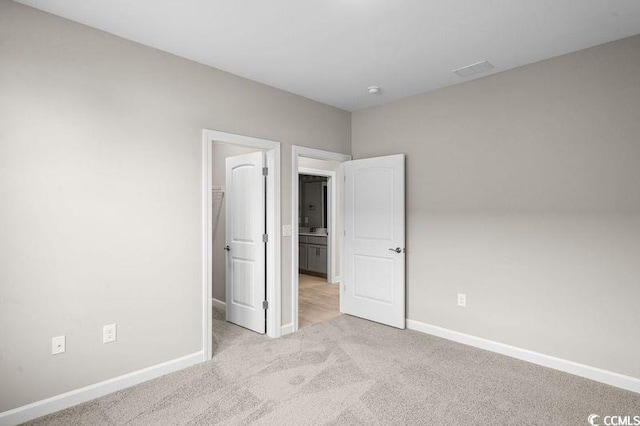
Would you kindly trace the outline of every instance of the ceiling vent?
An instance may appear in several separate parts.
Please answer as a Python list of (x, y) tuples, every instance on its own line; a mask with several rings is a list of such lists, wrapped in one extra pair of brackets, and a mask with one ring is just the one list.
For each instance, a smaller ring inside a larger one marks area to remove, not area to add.
[(484, 72), (490, 70), (494, 68), (494, 66), (486, 60), (462, 67), (452, 71), (457, 74), (461, 77), (465, 77)]

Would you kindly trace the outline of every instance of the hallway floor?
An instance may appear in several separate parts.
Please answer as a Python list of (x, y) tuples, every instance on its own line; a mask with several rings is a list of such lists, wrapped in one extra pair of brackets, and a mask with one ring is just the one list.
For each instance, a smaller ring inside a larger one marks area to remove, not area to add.
[(330, 320), (340, 315), (339, 302), (339, 284), (328, 284), (325, 278), (302, 274), (299, 274), (299, 281), (298, 304), (299, 307), (298, 324), (299, 329), (310, 325), (317, 324)]

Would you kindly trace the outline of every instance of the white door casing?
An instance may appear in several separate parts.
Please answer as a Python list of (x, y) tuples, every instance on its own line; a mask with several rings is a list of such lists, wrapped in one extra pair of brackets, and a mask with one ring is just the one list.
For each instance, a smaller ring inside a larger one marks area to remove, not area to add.
[(226, 248), (227, 252), (226, 271), (226, 320), (259, 333), (266, 333), (265, 312), (262, 302), (266, 300), (265, 287), (265, 263), (266, 247), (263, 237), (265, 233), (265, 179), (263, 175), (264, 155), (263, 151), (226, 158)]
[(404, 154), (344, 162), (345, 185), (344, 190), (344, 264), (342, 293), (344, 313), (360, 317), (403, 329), (405, 325), (405, 183)]

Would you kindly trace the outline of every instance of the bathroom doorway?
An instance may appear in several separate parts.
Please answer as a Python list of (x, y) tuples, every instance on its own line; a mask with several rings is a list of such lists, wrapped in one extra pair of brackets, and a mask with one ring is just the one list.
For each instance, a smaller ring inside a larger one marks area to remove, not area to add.
[(332, 222), (336, 220), (332, 213), (332, 204), (336, 203), (334, 195), (336, 169), (339, 164), (330, 162), (322, 162), (322, 169), (315, 169), (304, 167), (299, 167), (298, 182), (298, 209), (299, 213), (298, 236), (298, 327), (301, 328), (326, 321), (340, 315), (339, 302), (339, 285), (331, 283), (332, 262), (337, 262), (332, 256), (332, 240), (334, 236), (330, 230)]
[(323, 322), (340, 315), (340, 288), (342, 229), (342, 162), (349, 160), (351, 156), (301, 147), (293, 147), (292, 206), (293, 227), (292, 238), (293, 259), (292, 278), (292, 323), (291, 331)]
[(329, 235), (328, 230), (329, 213), (328, 204), (330, 200), (328, 182), (332, 177), (304, 174), (302, 170), (299, 174), (299, 217), (300, 222), (298, 227), (299, 243), (299, 269), (301, 273), (326, 279), (330, 275), (329, 271), (328, 240)]

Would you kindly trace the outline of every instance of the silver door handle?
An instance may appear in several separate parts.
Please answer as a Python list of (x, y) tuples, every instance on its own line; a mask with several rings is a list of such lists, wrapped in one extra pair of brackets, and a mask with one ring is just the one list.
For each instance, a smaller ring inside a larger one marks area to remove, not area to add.
[(394, 250), (394, 248), (390, 248), (387, 250), (392, 251), (393, 251), (397, 253), (402, 253), (402, 249), (400, 247), (396, 247)]
[(224, 247), (225, 252), (226, 251), (230, 251), (230, 246), (228, 245)]

